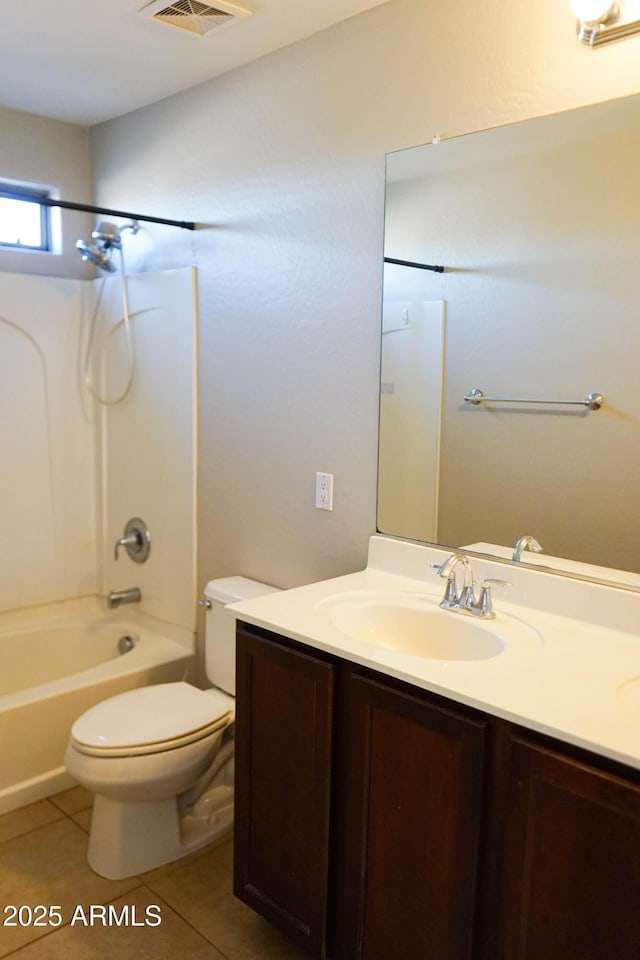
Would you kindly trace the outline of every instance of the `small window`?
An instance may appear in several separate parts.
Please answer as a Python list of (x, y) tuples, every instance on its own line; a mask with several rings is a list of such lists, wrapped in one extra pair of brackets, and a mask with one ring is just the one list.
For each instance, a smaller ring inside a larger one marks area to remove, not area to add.
[(49, 199), (49, 192), (43, 189), (35, 189), (0, 181), (0, 247), (6, 248), (51, 251), (50, 207), (42, 204), (42, 199)]

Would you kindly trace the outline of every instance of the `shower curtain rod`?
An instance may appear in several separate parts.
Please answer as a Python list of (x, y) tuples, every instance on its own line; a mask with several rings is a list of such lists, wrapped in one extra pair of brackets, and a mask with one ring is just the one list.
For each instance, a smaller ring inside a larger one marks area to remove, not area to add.
[(33, 194), (22, 194), (18, 192), (0, 191), (0, 198), (13, 199), (38, 203), (43, 206), (56, 207), (84, 212), (109, 215), (133, 220), (151, 222), (195, 231), (196, 226), (195, 222), (175, 220), (132, 213), (113, 209), (67, 201), (58, 200), (47, 197), (38, 197)]
[(438, 265), (431, 265), (387, 257), (384, 257), (384, 262), (404, 266), (416, 268), (441, 273), (445, 270), (444, 266)]

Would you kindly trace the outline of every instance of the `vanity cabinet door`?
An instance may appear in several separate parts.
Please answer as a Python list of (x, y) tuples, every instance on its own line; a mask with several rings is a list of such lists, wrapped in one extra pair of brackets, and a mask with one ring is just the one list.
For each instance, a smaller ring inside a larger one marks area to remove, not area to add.
[(559, 750), (532, 742), (524, 735), (516, 735), (512, 741), (507, 782), (507, 804), (503, 821), (503, 858), (499, 870), (498, 949), (490, 951), (492, 960), (630, 960), (640, 958), (640, 785), (623, 769), (621, 775), (562, 754)]
[(486, 723), (405, 685), (389, 685), (374, 677), (351, 671), (345, 696), (348, 708), (340, 781), (346, 798), (340, 816), (341, 866), (337, 878), (338, 901), (335, 906), (335, 955), (338, 960), (468, 960), (472, 955), (472, 934), (478, 878)]
[(331, 743), (334, 669), (330, 661), (287, 642), (273, 642), (268, 634), (239, 627), (237, 638), (236, 758), (234, 894), (318, 958), (325, 956), (327, 909)]

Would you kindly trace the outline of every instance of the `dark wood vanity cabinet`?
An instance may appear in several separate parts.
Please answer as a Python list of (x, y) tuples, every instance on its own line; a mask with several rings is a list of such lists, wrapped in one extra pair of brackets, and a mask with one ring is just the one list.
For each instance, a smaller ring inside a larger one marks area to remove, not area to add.
[(404, 688), (346, 666), (340, 679), (341, 711), (338, 729), (345, 731), (335, 770), (342, 788), (336, 798), (334, 825), (336, 842), (332, 930), (334, 960), (388, 960), (393, 957), (426, 960), (470, 960), (477, 887), (483, 793), (486, 724)]
[(572, 755), (559, 744), (540, 741), (520, 730), (511, 735), (505, 780), (505, 806), (500, 825), (492, 903), (486, 935), (484, 960), (565, 960), (638, 960), (640, 956), (640, 778), (636, 772), (573, 750)]
[(235, 861), (234, 893), (304, 947), (312, 957), (342, 960), (640, 960), (640, 772), (606, 761), (255, 627), (238, 624)]
[(239, 625), (237, 647), (236, 786), (234, 893), (317, 957), (329, 956), (338, 960), (413, 960), (470, 960), (477, 889), (483, 797), (486, 721), (422, 693), (257, 629)]
[(313, 652), (278, 643), (266, 636), (239, 629), (237, 647), (234, 861), (234, 894), (316, 956), (325, 956), (326, 945), (329, 853), (330, 797), (332, 760), (334, 665)]

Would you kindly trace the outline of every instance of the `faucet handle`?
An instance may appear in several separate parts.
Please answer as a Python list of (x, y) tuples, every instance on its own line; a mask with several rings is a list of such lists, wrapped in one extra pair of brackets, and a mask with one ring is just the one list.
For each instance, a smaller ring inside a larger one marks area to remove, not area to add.
[(141, 539), (137, 533), (132, 533), (117, 540), (115, 544), (114, 558), (117, 562), (119, 555), (119, 547), (131, 548), (135, 551), (139, 550), (142, 544)]
[(132, 518), (127, 523), (125, 527), (123, 536), (115, 542), (114, 559), (118, 560), (119, 547), (124, 547), (130, 559), (138, 563), (143, 563), (148, 558), (151, 546), (151, 537), (148, 529), (144, 521), (139, 518)]
[(491, 587), (496, 586), (506, 590), (511, 588), (512, 584), (508, 581), (494, 578), (486, 578), (482, 580), (480, 594), (475, 607), (478, 616), (489, 619), (495, 618), (495, 613), (493, 608), (491, 592)]

